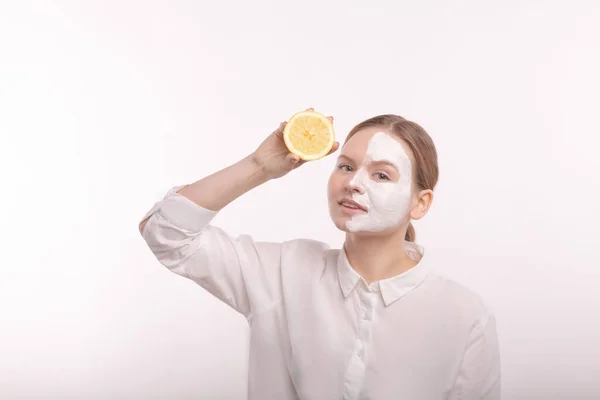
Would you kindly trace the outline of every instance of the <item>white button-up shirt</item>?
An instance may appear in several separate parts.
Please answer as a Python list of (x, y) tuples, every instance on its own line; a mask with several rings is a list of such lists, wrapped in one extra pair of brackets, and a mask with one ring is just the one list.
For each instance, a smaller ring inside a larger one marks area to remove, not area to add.
[(249, 400), (279, 400), (392, 399), (415, 400), (500, 399), (500, 359), (494, 315), (477, 294), (432, 270), (421, 245), (405, 241), (407, 254), (420, 263), (402, 274), (367, 285), (351, 266), (343, 249), (333, 249), (318, 240), (298, 239), (279, 243), (255, 241), (248, 235), (234, 237), (210, 223), (217, 212), (202, 207), (176, 192), (185, 185), (174, 187), (142, 217), (150, 217), (143, 231), (143, 238), (160, 263), (175, 273), (192, 280), (246, 317), (250, 327)]

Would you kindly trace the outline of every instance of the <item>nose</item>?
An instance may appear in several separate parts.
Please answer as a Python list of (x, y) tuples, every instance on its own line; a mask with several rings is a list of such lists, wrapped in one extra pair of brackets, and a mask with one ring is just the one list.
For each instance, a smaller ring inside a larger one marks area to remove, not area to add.
[(360, 194), (364, 194), (364, 187), (360, 181), (360, 172), (347, 179), (345, 186), (346, 193), (347, 192), (352, 193), (356, 192)]

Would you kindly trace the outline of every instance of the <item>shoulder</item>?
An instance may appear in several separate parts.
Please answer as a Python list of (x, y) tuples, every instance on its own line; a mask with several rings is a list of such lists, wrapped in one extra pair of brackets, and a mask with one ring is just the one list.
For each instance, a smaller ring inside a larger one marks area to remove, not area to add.
[(299, 280), (314, 283), (314, 279), (319, 279), (327, 271), (331, 270), (329, 267), (336, 265), (337, 256), (340, 250), (338, 249), (332, 249), (330, 245), (324, 242), (312, 239), (303, 238), (291, 240), (282, 243), (281, 260), (281, 266), (285, 276), (293, 280)]
[(463, 284), (444, 274), (437, 271), (431, 271), (427, 279), (428, 285), (437, 299), (449, 313), (457, 317), (463, 317), (469, 320), (476, 320), (484, 324), (489, 319), (494, 317), (494, 312), (481, 293)]
[(282, 243), (282, 256), (287, 258), (292, 257), (298, 260), (301, 260), (306, 258), (311, 259), (322, 259), (330, 252), (331, 248), (327, 243), (309, 238), (298, 238), (292, 240), (286, 241)]

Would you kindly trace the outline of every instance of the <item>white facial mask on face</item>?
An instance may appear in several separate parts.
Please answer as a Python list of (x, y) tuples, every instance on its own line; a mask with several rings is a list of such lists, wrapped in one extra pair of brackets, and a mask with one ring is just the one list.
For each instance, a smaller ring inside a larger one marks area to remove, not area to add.
[[(408, 213), (411, 199), (411, 186), (412, 166), (409, 158), (399, 141), (384, 132), (377, 132), (370, 140), (363, 163), (350, 183), (362, 189), (365, 194), (353, 193), (352, 199), (368, 210), (366, 214), (355, 215), (345, 224), (350, 232), (363, 231), (379, 232), (394, 227), (402, 221)], [(400, 177), (397, 182), (381, 180), (371, 177), (366, 167), (369, 162), (384, 160), (390, 162), (399, 170)]]

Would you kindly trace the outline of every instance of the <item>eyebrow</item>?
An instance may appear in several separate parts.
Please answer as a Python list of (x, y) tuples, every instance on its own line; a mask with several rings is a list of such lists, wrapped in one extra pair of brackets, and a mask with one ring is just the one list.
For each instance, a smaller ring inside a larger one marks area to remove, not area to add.
[[(376, 164), (385, 164), (397, 170), (397, 167), (391, 162), (387, 160), (378, 160), (371, 163)], [(338, 156), (338, 159), (342, 159), (343, 158), (355, 164), (359, 164), (357, 162), (350, 157), (342, 154)]]
[(351, 158), (345, 155), (341, 154), (338, 157), (338, 159), (342, 159), (343, 158), (355, 164), (357, 164), (356, 161), (355, 161)]

